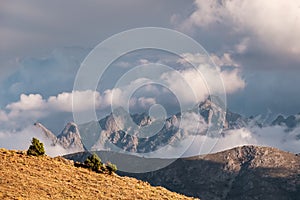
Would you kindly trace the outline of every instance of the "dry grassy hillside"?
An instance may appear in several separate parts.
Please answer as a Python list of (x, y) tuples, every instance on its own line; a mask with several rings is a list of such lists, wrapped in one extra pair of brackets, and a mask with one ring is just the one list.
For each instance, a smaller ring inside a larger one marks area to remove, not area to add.
[(72, 162), (61, 157), (55, 158), (51, 158), (47, 156), (38, 157), (28, 156), (23, 151), (11, 151), (0, 148), (0, 199), (173, 199), (192, 199), (173, 192), (161, 187), (154, 187), (144, 182), (128, 177), (120, 177), (117, 175), (100, 174), (81, 168), (74, 167)]

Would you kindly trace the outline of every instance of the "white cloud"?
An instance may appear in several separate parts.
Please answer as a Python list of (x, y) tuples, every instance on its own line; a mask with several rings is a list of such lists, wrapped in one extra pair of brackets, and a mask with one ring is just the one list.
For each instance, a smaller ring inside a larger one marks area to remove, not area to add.
[(248, 48), (250, 40), (250, 38), (248, 37), (243, 38), (238, 44), (236, 44), (234, 49), (237, 53), (242, 54), (246, 52)]
[(242, 145), (249, 145), (268, 146), (278, 148), (282, 150), (296, 153), (300, 153), (300, 140), (296, 137), (299, 133), (300, 128), (299, 127), (290, 132), (286, 132), (285, 127), (277, 126), (268, 126), (261, 128), (257, 127), (249, 128), (245, 128), (234, 130), (232, 130), (225, 132), (225, 137), (220, 138), (217, 144), (213, 150), (213, 152), (216, 152)]
[(146, 109), (156, 103), (155, 98), (143, 97), (133, 97), (130, 103), (130, 89), (137, 87), (141, 84), (141, 80), (136, 80), (122, 88), (115, 88), (111, 90), (105, 90), (102, 95), (98, 92), (89, 90), (83, 91), (63, 92), (55, 96), (51, 96), (46, 99), (39, 94), (21, 94), (19, 101), (8, 104), (5, 108), (5, 110), (0, 110), (0, 124), (5, 124), (5, 127), (9, 127), (14, 129), (34, 122), (55, 113), (64, 112), (82, 112), (93, 109), (100, 110), (108, 108), (112, 105), (115, 107), (123, 106), (125, 109), (127, 106), (136, 107), (139, 109)]
[[(219, 23), (230, 27), (232, 31), (231, 35), (240, 34), (244, 34), (252, 39), (251, 43), (255, 43), (261, 47), (267, 47), (269, 51), (281, 52), (286, 54), (295, 55), (300, 55), (300, 43), (299, 39), (300, 31), (300, 22), (299, 18), (300, 8), (300, 2), (296, 0), (280, 0), (268, 1), (254, 0), (250, 1), (246, 0), (226, 0), (222, 1), (214, 0), (195, 0), (196, 10), (186, 19), (180, 24), (180, 29), (188, 31), (200, 27), (217, 26)], [(237, 47), (241, 53), (246, 49), (246, 42)]]
[(140, 59), (139, 62), (141, 64), (149, 64), (150, 63), (149, 60), (145, 59)]
[[(87, 110), (93, 108), (97, 108), (100, 106), (101, 102), (101, 96), (99, 92), (88, 90), (84, 91), (75, 91), (71, 93), (64, 92), (59, 94), (56, 96), (52, 96), (48, 98), (47, 103), (49, 108), (61, 111), (70, 112), (74, 110), (79, 111)], [(73, 99), (77, 99), (75, 100), (73, 102)], [(91, 99), (95, 101), (90, 101)]]
[(113, 105), (117, 106), (121, 106), (121, 105), (125, 106), (126, 104), (124, 100), (126, 100), (124, 99), (130, 100), (124, 96), (124, 92), (126, 91), (119, 89), (121, 88), (114, 88), (112, 89), (108, 89), (103, 92), (103, 98), (102, 96), (103, 103), (102, 101), (101, 107), (107, 107), (113, 104)]
[(141, 108), (145, 108), (147, 107), (151, 104), (155, 102), (155, 99), (142, 96), (140, 97), (135, 97), (134, 94), (137, 90), (143, 87), (146, 89), (149, 94), (150, 90), (154, 91), (154, 87), (151, 87), (151, 83), (152, 83), (150, 79), (141, 77), (137, 79), (128, 81), (125, 83), (121, 84), (114, 88), (110, 90), (109, 89), (103, 92), (102, 98), (103, 100), (103, 104), (107, 107), (112, 105), (115, 108), (121, 106), (125, 108), (129, 106), (133, 107), (135, 106)]
[(26, 126), (26, 122), (32, 122), (47, 115), (47, 111), (46, 113), (45, 110), (47, 106), (46, 102), (42, 97), (40, 94), (31, 94), (27, 95), (25, 94), (21, 94), (20, 96), (20, 100), (17, 102), (12, 103), (8, 104), (5, 108), (5, 110), (0, 110), (0, 123), (2, 127), (12, 127), (15, 129), (19, 129), (22, 124)]
[(202, 116), (193, 112), (189, 113), (188, 112), (183, 114), (180, 122), (180, 126), (186, 133), (190, 135), (194, 135), (200, 132), (201, 132), (205, 131), (208, 127), (208, 126)]
[(195, 54), (189, 53), (185, 53), (181, 55), (182, 58), (177, 61), (179, 63), (184, 65), (185, 64), (189, 61), (190, 62), (192, 63), (190, 64), (200, 64), (207, 63), (209, 62), (208, 57), (206, 54), (201, 54), (199, 53)]
[[(205, 76), (201, 77), (198, 73), (195, 73), (195, 70), (185, 70), (181, 72), (181, 74), (189, 85), (193, 90), (197, 96), (197, 100), (200, 101), (204, 99), (209, 93), (205, 80), (214, 80), (217, 78), (222, 79), (225, 89), (226, 94), (233, 93), (244, 88), (246, 84), (240, 73), (239, 65), (232, 59), (230, 53), (225, 53), (220, 57), (214, 54), (213, 53), (210, 57), (216, 65), (216, 70), (213, 70), (211, 66), (205, 63), (210, 63), (208, 55), (186, 53), (180, 56), (183, 58), (178, 60), (179, 63), (184, 64), (188, 61), (198, 66), (198, 70)], [(172, 80), (168, 82), (174, 82), (176, 89), (181, 91), (183, 94), (188, 88), (182, 87), (182, 83), (178, 81), (170, 75), (164, 75), (168, 79)], [(221, 86), (216, 84), (217, 85), (209, 85), (210, 92), (223, 92)], [(222, 70), (222, 66), (231, 66), (235, 69), (226, 69)]]
[(198, 102), (204, 99), (209, 93), (205, 83), (200, 73), (193, 69), (189, 69), (191, 70), (185, 70), (180, 72), (176, 71), (172, 71), (168, 72), (162, 74), (161, 78), (166, 82), (168, 87), (174, 94), (179, 100), (181, 104), (186, 105), (194, 105)]
[(233, 69), (235, 70), (227, 71), (223, 71), (221, 72), (221, 76), (223, 80), (226, 93), (228, 94), (233, 93), (244, 88), (246, 85), (245, 81), (241, 78), (240, 73), (241, 72), (237, 69)]
[(225, 66), (239, 67), (240, 65), (237, 63), (232, 59), (230, 54), (229, 53), (225, 53), (221, 56), (220, 57), (214, 54), (211, 54), (210, 57), (216, 65), (220, 67)]
[[(39, 94), (28, 94), (30, 95), (22, 94), (20, 96), (20, 100), (7, 105), (6, 109), (10, 110), (10, 113), (24, 111), (44, 111), (46, 112), (50, 110), (53, 111), (72, 112), (72, 98), (76, 99), (76, 105), (74, 105), (74, 109), (80, 111), (84, 110), (89, 109), (95, 105), (96, 109), (100, 105), (101, 97), (99, 92), (88, 90), (84, 91), (75, 91), (70, 93), (66, 92), (61, 93), (56, 96), (51, 96), (47, 99), (45, 99)], [(87, 99), (95, 99), (91, 102), (96, 104), (91, 104), (90, 105), (91, 101), (87, 101)], [(5, 111), (2, 111), (2, 115), (3, 113)]]
[(31, 94), (27, 95), (25, 94), (21, 94), (20, 97), (20, 101), (13, 103), (7, 105), (6, 108), (12, 110), (19, 110), (23, 111), (30, 110), (38, 110), (43, 108), (44, 106), (45, 108), (45, 102), (40, 94)]
[(40, 128), (38, 128), (32, 125), (28, 125), (30, 126), (23, 127), (21, 130), (17, 131), (6, 131), (0, 130), (0, 147), (2, 148), (11, 149), (22, 150), (26, 150), (28, 149), (30, 144), (33, 137), (38, 138), (44, 145), (45, 150), (47, 155), (52, 156), (64, 155), (72, 152), (67, 150), (60, 146), (59, 145), (53, 146), (51, 141), (45, 137)]
[(7, 112), (5, 112), (2, 110), (0, 110), (0, 121), (4, 121), (2, 122), (8, 121), (8, 117), (6, 113)]
[(146, 108), (144, 107), (148, 107), (156, 103), (155, 99), (154, 98), (150, 98), (140, 97), (137, 101), (140, 106)]
[(202, 27), (221, 21), (221, 16), (225, 15), (224, 10), (218, 2), (219, 1), (213, 0), (195, 0), (194, 2), (197, 8), (197, 10), (190, 15), (189, 18), (184, 21), (181, 25), (181, 29), (185, 30), (189, 30), (193, 28), (196, 26)]
[[(26, 126), (27, 124), (31, 124), (40, 119), (48, 116), (55, 113), (62, 112), (72, 112), (73, 110), (78, 112), (90, 109), (96, 108), (100, 108), (101, 102), (101, 97), (100, 93), (95, 91), (88, 90), (86, 91), (75, 91), (70, 93), (66, 92), (61, 93), (56, 96), (51, 96), (47, 99), (45, 99), (39, 94), (21, 94), (19, 101), (8, 104), (5, 108), (5, 110), (0, 110), (0, 124), (4, 127), (8, 127), (14, 129), (20, 128), (22, 126)], [(72, 98), (76, 98), (76, 101), (74, 101), (74, 109), (72, 106)]]
[(227, 53), (223, 53), (223, 55), (219, 56), (215, 54), (208, 55), (204, 54), (196, 53), (197, 54), (185, 53), (181, 55), (182, 58), (177, 61), (179, 63), (185, 65), (183, 64), (187, 64), (187, 61), (191, 62), (193, 64), (202, 64), (211, 63), (212, 60), (216, 66), (217, 64), (217, 67), (229, 66), (234, 67), (238, 67), (240, 66), (237, 62), (232, 59), (231, 54)]
[(299, 135), (299, 127), (291, 132), (285, 132), (284, 127), (275, 126), (267, 126), (269, 127), (259, 128), (258, 127), (252, 128), (244, 128), (233, 130), (226, 131), (224, 137), (214, 138), (204, 135), (188, 136), (182, 139), (176, 146), (168, 145), (156, 151), (149, 153), (148, 156), (153, 157), (169, 158), (184, 157), (188, 157), (198, 155), (203, 155), (211, 153), (214, 153), (230, 149), (236, 147), (245, 145), (268, 146), (295, 153), (300, 153), (300, 139), (296, 140), (296, 135)]

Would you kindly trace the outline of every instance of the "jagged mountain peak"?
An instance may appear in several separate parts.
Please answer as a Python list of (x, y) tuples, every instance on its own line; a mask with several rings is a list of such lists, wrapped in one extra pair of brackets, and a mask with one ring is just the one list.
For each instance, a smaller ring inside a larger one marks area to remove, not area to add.
[(38, 122), (34, 123), (35, 126), (41, 129), (45, 137), (52, 142), (52, 145), (59, 145), (66, 149), (67, 149), (74, 152), (80, 151), (84, 151), (86, 149), (85, 148), (82, 142), (81, 137), (78, 126), (73, 122), (69, 122), (64, 128), (61, 133), (57, 136), (50, 131), (45, 126)]
[(146, 113), (142, 113), (140, 114), (135, 114), (131, 115), (132, 120), (139, 126), (146, 126), (152, 123), (153, 119)]
[(62, 131), (61, 133), (58, 137), (58, 138), (63, 136), (66, 135), (71, 134), (75, 134), (79, 136), (80, 138), (80, 135), (78, 127), (74, 122), (69, 122)]
[(52, 145), (55, 145), (57, 141), (57, 137), (49, 130), (43, 125), (41, 123), (37, 122), (33, 124), (35, 125), (33, 126), (37, 126), (36, 127), (41, 129), (43, 133), (46, 138), (47, 139), (51, 141)]
[(77, 125), (73, 122), (69, 122), (62, 131), (60, 135), (57, 136), (59, 142), (64, 148), (68, 149), (85, 150), (85, 148), (82, 142), (79, 130)]
[(223, 126), (223, 129), (236, 129), (240, 128), (245, 127), (248, 125), (249, 121), (250, 120), (244, 117), (239, 114), (232, 112), (226, 108), (225, 104), (219, 97), (215, 96), (210, 96), (198, 104), (197, 107), (199, 113), (204, 119), (207, 124), (217, 125), (215, 126), (219, 127)]
[(211, 130), (217, 130), (221, 128), (225, 127), (226, 123), (225, 121), (226, 117), (226, 112), (225, 103), (219, 98), (218, 98), (214, 96), (209, 96), (208, 98), (198, 104), (196, 112), (200, 114), (208, 125), (211, 127)]

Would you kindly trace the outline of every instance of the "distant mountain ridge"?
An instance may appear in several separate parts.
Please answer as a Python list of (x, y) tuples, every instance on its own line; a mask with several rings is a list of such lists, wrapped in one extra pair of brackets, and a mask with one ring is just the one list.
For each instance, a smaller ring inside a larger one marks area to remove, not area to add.
[[(130, 173), (118, 170), (118, 174), (133, 177), (148, 182), (153, 185), (162, 186), (174, 191), (190, 196), (197, 197), (203, 200), (237, 200), (244, 199), (248, 200), (253, 199), (276, 200), (298, 200), (300, 195), (300, 156), (274, 148), (253, 146), (241, 146), (228, 150), (203, 156), (197, 156), (186, 158), (180, 158), (164, 168), (145, 173)], [(119, 153), (115, 153), (102, 151), (96, 153), (104, 160), (108, 159), (120, 166), (133, 165), (132, 168), (137, 163), (147, 163), (164, 162), (164, 159), (145, 158)], [(83, 161), (91, 152), (83, 152), (64, 156), (67, 158), (76, 161)]]
[[(167, 144), (174, 146), (189, 136), (200, 135), (206, 135), (210, 137), (222, 137), (225, 131), (254, 126), (259, 128), (266, 126), (259, 122), (254, 118), (246, 118), (225, 108), (220, 101), (207, 98), (205, 101), (201, 102), (193, 109), (182, 113), (178, 113), (168, 118), (164, 121), (154, 119), (145, 113), (137, 114), (130, 114), (121, 108), (117, 108), (114, 112), (98, 121), (89, 122), (78, 126), (74, 123), (67, 124), (63, 131), (57, 137), (41, 124), (36, 122), (37, 127), (41, 128), (45, 136), (55, 145), (60, 145), (64, 148), (78, 151), (89, 150), (111, 150), (118, 151), (123, 150), (128, 152), (141, 153), (146, 153), (155, 151)], [(275, 125), (286, 126), (287, 130), (291, 130), (300, 124), (300, 116), (296, 115), (285, 118), (279, 115), (270, 125)], [(179, 126), (188, 115), (188, 121), (199, 121), (199, 128), (191, 130), (183, 126)], [(152, 132), (153, 128), (161, 126), (157, 132)], [(219, 133), (219, 128), (223, 128), (223, 132)]]
[(296, 114), (298, 115), (291, 115), (285, 118), (284, 116), (280, 115), (272, 122), (273, 127), (275, 125), (285, 126), (289, 129), (292, 129), (296, 127), (296, 126), (300, 124), (300, 113)]
[[(151, 126), (155, 126), (155, 123), (159, 124), (161, 122), (151, 118), (144, 113), (131, 115), (126, 118), (126, 114), (121, 114), (121, 118), (115, 119), (114, 115), (112, 114), (100, 120), (93, 125), (90, 123), (81, 125), (80, 130), (87, 130), (86, 126), (91, 126), (96, 127), (98, 122), (99, 124), (97, 132), (99, 132), (98, 141), (90, 147), (93, 150), (107, 149), (111, 148), (111, 144), (115, 145), (119, 148), (130, 152), (145, 153), (154, 151), (162, 147), (166, 144), (173, 145), (191, 135), (203, 135), (207, 134), (208, 127), (212, 137), (219, 136), (220, 133), (215, 133), (213, 128), (234, 129), (244, 127), (248, 124), (248, 119), (244, 118), (240, 115), (224, 110), (226, 109), (225, 108), (209, 98), (198, 104), (193, 110), (182, 113), (178, 113), (168, 118), (163, 122), (164, 126), (153, 136), (142, 138), (137, 137), (139, 129), (133, 131), (131, 126), (127, 127), (126, 125), (128, 120), (132, 120), (138, 127)], [(199, 121), (199, 130), (186, 130), (185, 127), (179, 127), (180, 123), (184, 120), (186, 116), (193, 117), (188, 120)], [(118, 113), (125, 113), (125, 111), (119, 108)], [(95, 136), (97, 134), (95, 130), (91, 135)], [(143, 131), (147, 131), (147, 129), (143, 129)], [(87, 138), (85, 135), (83, 138)]]

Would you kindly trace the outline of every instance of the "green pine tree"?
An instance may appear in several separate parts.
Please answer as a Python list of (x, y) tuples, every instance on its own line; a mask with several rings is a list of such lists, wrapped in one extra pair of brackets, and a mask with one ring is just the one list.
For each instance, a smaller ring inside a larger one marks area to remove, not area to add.
[(38, 139), (34, 138), (32, 138), (31, 145), (30, 145), (28, 150), (27, 151), (27, 155), (40, 156), (45, 154), (44, 146), (43, 143), (41, 143)]
[(91, 170), (92, 168), (92, 171), (99, 172), (100, 168), (101, 170), (102, 164), (101, 160), (98, 155), (94, 153), (94, 154), (88, 157), (84, 162)]

